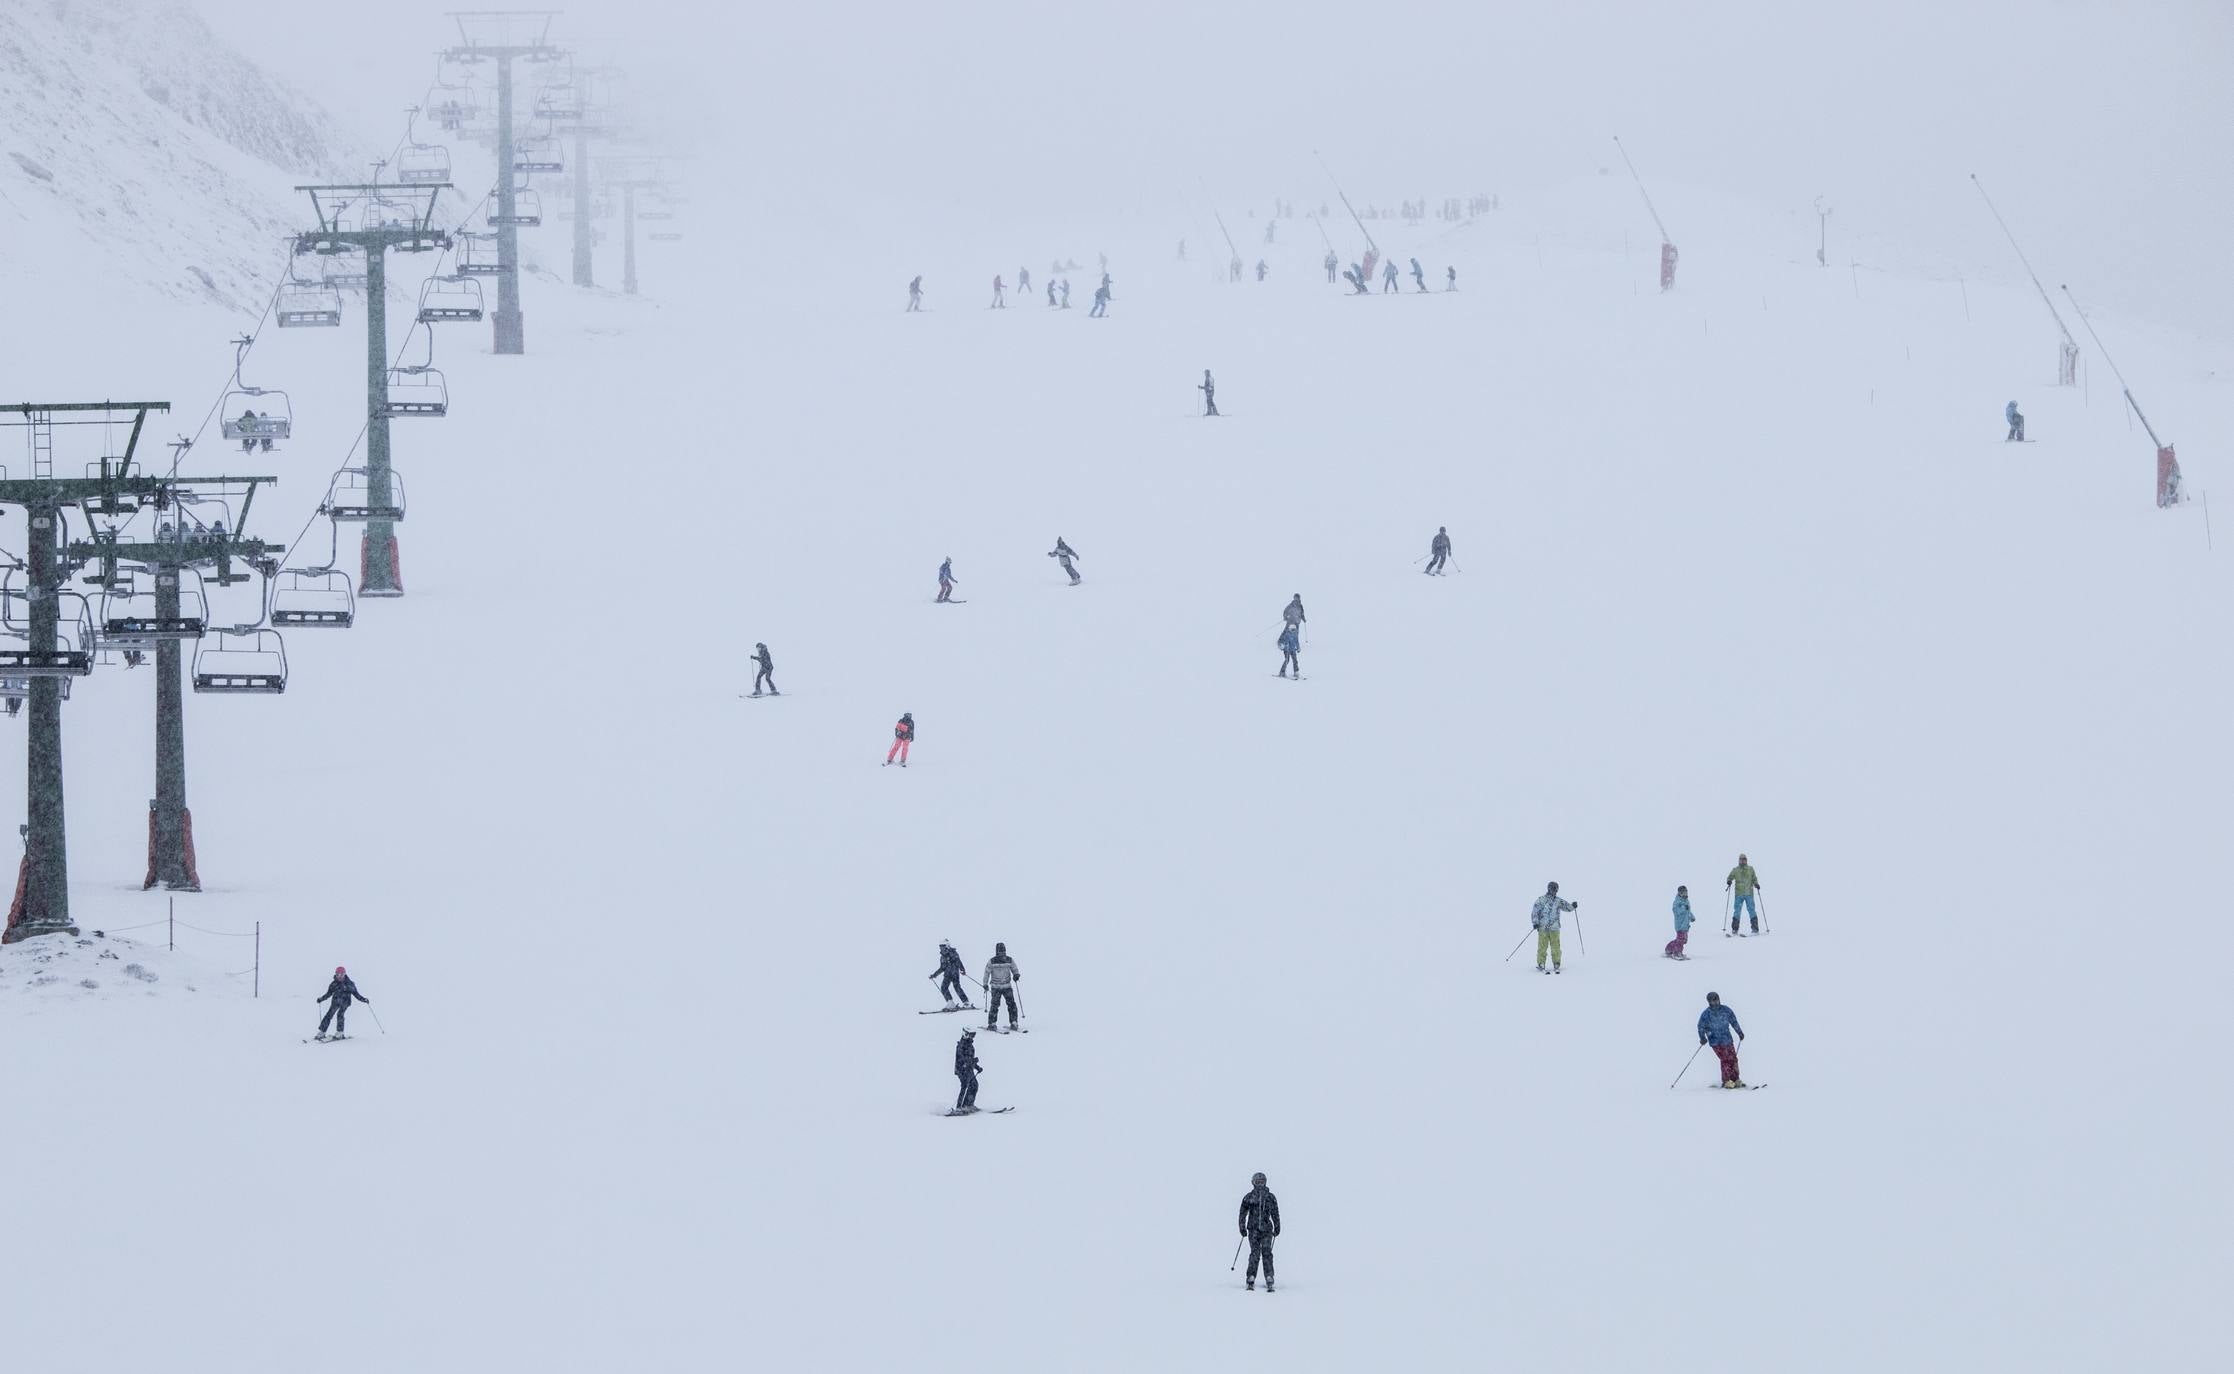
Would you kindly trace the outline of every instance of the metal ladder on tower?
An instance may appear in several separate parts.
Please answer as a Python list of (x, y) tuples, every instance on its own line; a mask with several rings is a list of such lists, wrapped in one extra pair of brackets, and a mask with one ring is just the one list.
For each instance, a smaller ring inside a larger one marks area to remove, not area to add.
[(52, 413), (40, 411), (30, 414), (29, 440), (32, 469), (34, 478), (46, 479), (53, 477)]

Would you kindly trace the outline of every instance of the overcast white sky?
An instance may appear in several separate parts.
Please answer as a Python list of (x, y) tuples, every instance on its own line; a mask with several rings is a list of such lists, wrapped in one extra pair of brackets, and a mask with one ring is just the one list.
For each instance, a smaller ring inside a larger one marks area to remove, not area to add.
[[(2046, 275), (2098, 281), (2190, 317), (2234, 309), (2221, 240), (2234, 95), (2234, 2), (1874, 0), (1864, 3), (1355, 4), (1069, 0), (937, 5), (595, 0), (567, 5), (553, 33), (589, 55), (626, 64), (671, 118), (700, 132), (700, 173), (769, 195), (869, 202), (886, 221), (954, 202), (1085, 216), (1189, 193), (1200, 176), (1231, 202), (1323, 193), (1310, 153), (1321, 149), (1358, 197), (1524, 190), (1595, 170), (1621, 133), (1656, 183), (1691, 182), (1795, 206), (1827, 194), (1845, 219), (1911, 241), (1945, 226), (1951, 252), (1992, 251), (1966, 172), (1985, 176)], [(422, 95), (447, 29), (441, 4), (384, 3), (369, 27), (357, 11), (290, 0), (193, 0), (217, 28), (257, 57), (289, 71), (374, 135), (391, 135), (400, 106)]]

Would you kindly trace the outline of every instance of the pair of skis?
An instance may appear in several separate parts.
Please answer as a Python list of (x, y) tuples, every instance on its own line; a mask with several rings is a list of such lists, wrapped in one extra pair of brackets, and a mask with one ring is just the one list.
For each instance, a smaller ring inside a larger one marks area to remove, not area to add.
[(948, 1117), (961, 1117), (980, 1114), (997, 1115), (1013, 1112), (1016, 1108), (1011, 1106), (994, 1109), (968, 1108), (949, 1109), (939, 1114)]

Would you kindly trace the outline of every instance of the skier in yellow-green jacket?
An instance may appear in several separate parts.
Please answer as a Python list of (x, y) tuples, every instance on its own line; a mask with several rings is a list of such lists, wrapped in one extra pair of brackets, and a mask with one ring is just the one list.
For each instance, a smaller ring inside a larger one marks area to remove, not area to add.
[(1752, 934), (1760, 933), (1760, 921), (1756, 895), (1762, 884), (1746, 855), (1741, 853), (1736, 864), (1726, 878), (1726, 889), (1732, 893), (1730, 934), (1739, 934), (1741, 914), (1749, 918)]

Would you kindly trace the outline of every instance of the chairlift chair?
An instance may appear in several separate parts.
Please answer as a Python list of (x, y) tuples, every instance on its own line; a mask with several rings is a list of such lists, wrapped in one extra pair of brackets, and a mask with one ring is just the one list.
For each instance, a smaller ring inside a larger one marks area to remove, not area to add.
[(311, 628), (348, 628), (353, 625), (355, 600), (351, 582), (346, 574), (334, 569), (282, 569), (275, 580), (270, 607), (270, 621), (275, 626)]
[(389, 489), (384, 499), (376, 502), (371, 489), (369, 469), (349, 466), (336, 472), (330, 483), (321, 508), (335, 522), (389, 521), (402, 522), (406, 513), (405, 487), (400, 474), (391, 468), (387, 474)]
[(685, 236), (679, 231), (665, 231), (648, 233), (648, 240), (656, 242), (670, 242), (681, 241)]
[(399, 153), (394, 178), (397, 183), (408, 185), (431, 185), (448, 183), (451, 178), (452, 165), (449, 149), (443, 145), (412, 143)]
[(515, 144), (512, 170), (516, 174), (561, 173), (565, 171), (565, 164), (556, 140), (551, 137), (522, 139)]
[(199, 645), (193, 659), (192, 686), (197, 693), (274, 695), (284, 692), (289, 675), (282, 636), (276, 630), (249, 628), (217, 631), (215, 638)]
[(324, 267), (323, 280), (325, 287), (334, 290), (364, 290), (369, 284), (369, 270), (360, 251), (351, 250), (330, 256)]
[(582, 102), (579, 90), (570, 80), (544, 88), (537, 96), (534, 111), (536, 118), (555, 121), (578, 121), (583, 114)]
[[(27, 643), (0, 645), (0, 677), (42, 678), (67, 678), (87, 676), (92, 672), (95, 635), (89, 604), (81, 594), (60, 591), (55, 649), (46, 651), (32, 650)], [(11, 595), (26, 596), (24, 592), (15, 590)], [(12, 623), (10, 632), (18, 632)], [(27, 623), (21, 632), (27, 634)]]
[(392, 368), (388, 370), (385, 395), (376, 413), (389, 418), (412, 416), (423, 417), (440, 417), (447, 413), (447, 394), (446, 383), (440, 371), (429, 365)]
[(207, 599), (198, 573), (165, 567), (153, 574), (157, 579), (179, 577), (179, 614), (167, 617), (158, 614), (158, 588), (152, 584), (143, 588), (135, 581), (127, 581), (123, 588), (111, 587), (103, 596), (98, 636), (101, 649), (146, 650), (163, 641), (200, 640), (207, 628)]
[(291, 280), (280, 288), (275, 301), (274, 313), (277, 326), (281, 328), (322, 327), (338, 327), (342, 322), (342, 303), (339, 291), (319, 283)]
[(227, 440), (251, 444), (261, 441), (267, 449), (275, 442), (291, 438), (292, 415), (291, 404), (284, 390), (238, 385), (226, 393), (220, 412), (222, 437)]
[(462, 273), (455, 275), (429, 278), (422, 287), (417, 318), (422, 323), (451, 322), (478, 322), (484, 318), (484, 303), (480, 282)]
[(462, 231), (457, 237), (459, 241), (459, 253), (456, 265), (457, 274), (468, 277), (501, 276), (506, 270), (500, 258), (499, 248), (494, 234), (483, 235)]
[(511, 225), (517, 227), (537, 227), (543, 222), (540, 193), (527, 189), (517, 189), (514, 195), (514, 211), (509, 217), (503, 214), (498, 203), (493, 201), (487, 214), (487, 221), (491, 226)]

